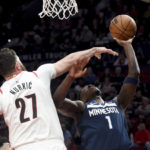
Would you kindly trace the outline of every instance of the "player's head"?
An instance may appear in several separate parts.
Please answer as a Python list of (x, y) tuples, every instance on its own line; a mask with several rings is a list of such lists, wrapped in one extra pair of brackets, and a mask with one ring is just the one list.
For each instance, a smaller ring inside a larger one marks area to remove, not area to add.
[(4, 48), (0, 50), (0, 75), (4, 77), (11, 75), (11, 74), (16, 72), (17, 71), (25, 70), (25, 67), (24, 67), (19, 59), (19, 57), (17, 56), (15, 51), (11, 49), (7, 48)]
[(101, 97), (101, 93), (100, 89), (99, 89), (93, 85), (90, 84), (90, 85), (85, 86), (81, 91), (80, 95), (80, 99), (85, 102), (87, 102), (93, 100), (94, 100)]
[(5, 137), (0, 137), (0, 150), (9, 150), (9, 146), (10, 148), (9, 143), (9, 142), (7, 138)]

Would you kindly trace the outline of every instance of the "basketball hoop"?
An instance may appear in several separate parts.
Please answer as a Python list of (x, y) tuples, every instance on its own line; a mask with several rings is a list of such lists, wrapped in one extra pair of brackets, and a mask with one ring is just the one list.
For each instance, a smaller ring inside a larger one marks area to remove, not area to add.
[(39, 13), (40, 18), (43, 18), (45, 16), (51, 17), (53, 18), (58, 17), (60, 20), (67, 19), (71, 16), (76, 15), (74, 14), (78, 13), (78, 7), (76, 1), (77, 0), (61, 0), (63, 1), (59, 0), (43, 0), (43, 9), (41, 13)]

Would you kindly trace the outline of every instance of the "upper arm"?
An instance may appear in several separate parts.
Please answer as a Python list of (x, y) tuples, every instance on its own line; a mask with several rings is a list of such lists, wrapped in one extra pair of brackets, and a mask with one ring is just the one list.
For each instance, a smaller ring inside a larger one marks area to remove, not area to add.
[(54, 62), (54, 66), (56, 71), (56, 77), (60, 76), (61, 75), (69, 70), (69, 67), (71, 62), (68, 61), (67, 63), (67, 60), (63, 59), (61, 60), (60, 60), (55, 63)]
[(130, 102), (133, 98), (136, 90), (137, 85), (138, 79), (134, 78), (129, 78), (131, 79), (136, 82), (134, 82), (135, 83), (128, 81), (130, 82), (124, 82), (121, 88), (119, 95), (118, 95), (116, 100), (117, 100), (119, 106), (124, 110), (125, 110)]
[(69, 99), (66, 98), (63, 103), (58, 109), (58, 113), (59, 112), (64, 115), (70, 117), (75, 118), (79, 115), (84, 111), (84, 103), (83, 102), (78, 100), (79, 101), (73, 101)]
[(68, 71), (74, 64), (76, 64), (79, 59), (81, 53), (79, 52), (75, 52), (77, 53), (72, 53), (68, 55), (62, 59), (58, 61), (55, 63), (54, 62), (54, 66), (56, 70), (56, 77), (57, 77)]

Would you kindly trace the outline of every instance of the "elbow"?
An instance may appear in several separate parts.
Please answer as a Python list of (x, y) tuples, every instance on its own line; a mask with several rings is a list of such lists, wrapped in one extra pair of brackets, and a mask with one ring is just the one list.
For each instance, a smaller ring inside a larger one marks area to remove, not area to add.
[(54, 95), (53, 98), (54, 103), (57, 109), (61, 108), (64, 102), (64, 100), (61, 100), (60, 97), (58, 97)]
[(52, 97), (54, 102), (54, 103), (57, 109), (59, 106), (59, 101), (57, 97), (58, 96), (54, 96)]
[(140, 75), (140, 68), (139, 68), (135, 71), (135, 74), (138, 78)]
[(52, 99), (55, 101), (57, 101), (58, 98), (57, 97), (54, 92), (54, 96), (53, 94)]
[(55, 104), (55, 105), (57, 109), (61, 109), (63, 107), (64, 103), (64, 101), (61, 102), (55, 101), (54, 100)]

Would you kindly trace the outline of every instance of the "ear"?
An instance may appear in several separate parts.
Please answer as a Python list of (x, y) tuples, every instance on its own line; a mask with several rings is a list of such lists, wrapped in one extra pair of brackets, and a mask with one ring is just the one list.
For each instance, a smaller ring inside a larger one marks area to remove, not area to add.
[(18, 71), (21, 71), (22, 69), (20, 63), (17, 61), (15, 65), (15, 69)]

